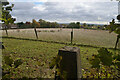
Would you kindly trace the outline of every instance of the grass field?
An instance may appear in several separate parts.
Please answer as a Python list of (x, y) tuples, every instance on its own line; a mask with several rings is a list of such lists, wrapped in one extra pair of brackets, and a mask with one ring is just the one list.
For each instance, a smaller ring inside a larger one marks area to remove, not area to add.
[[(20, 39), (19, 37), (28, 38), (35, 38), (35, 36), (32, 30), (30, 29), (28, 30), (19, 30), (21, 31), (13, 30), (15, 31), (9, 30), (9, 36), (17, 37), (19, 38), (18, 39), (8, 38), (2, 38), (3, 43), (5, 47), (6, 48), (2, 51), (3, 57), (7, 55), (12, 54), (12, 58), (15, 59), (19, 58), (23, 59), (24, 63), (20, 66), (19, 67), (15, 72), (13, 76), (16, 78), (20, 78), (25, 77), (34, 78), (38, 77), (47, 78), (54, 78), (55, 70), (55, 69), (50, 70), (49, 67), (49, 63), (51, 62), (52, 58), (58, 54), (58, 50), (63, 47), (66, 46), (74, 46), (72, 45), (55, 43), (51, 43), (38, 41), (34, 41), (27, 39), (29, 40), (18, 40)], [(114, 33), (110, 34), (106, 31), (86, 30), (81, 29), (79, 30), (74, 30), (74, 36), (75, 34), (74, 41), (74, 42), (82, 44), (93, 45), (99, 46), (103, 46), (109, 48), (109, 47), (113, 47), (116, 39), (116, 35)], [(54, 32), (47, 31), (41, 32), (39, 32), (39, 39), (46, 40), (62, 41), (69, 42), (70, 36), (70, 31), (72, 30), (66, 29), (61, 30), (63, 31), (57, 32), (57, 29), (55, 29), (56, 31)], [(82, 68), (85, 69), (89, 69), (91, 65), (90, 66), (89, 62), (85, 59), (91, 57), (92, 54), (97, 54), (97, 51), (99, 48), (80, 46), (76, 46), (74, 47), (79, 47), (80, 49), (81, 58), (82, 62)], [(3, 36), (5, 36), (5, 34), (3, 31)], [(113, 52), (115, 51), (108, 49)], [(3, 60), (3, 65), (4, 63), (4, 58)]]
[[(115, 33), (111, 33), (111, 34), (107, 31), (103, 30), (105, 31), (101, 30), (96, 30), (80, 29), (74, 29), (74, 38), (73, 43), (75, 43), (87, 45), (91, 45), (105, 47), (114, 47), (116, 39), (116, 35)], [(57, 29), (37, 29), (39, 38), (41, 40), (51, 41), (66, 42), (70, 42), (70, 39), (71, 29), (61, 29), (63, 30)], [(35, 36), (34, 29), (15, 29), (13, 30), (8, 30), (8, 32), (9, 36), (13, 37), (22, 38), (29, 38), (33, 39), (37, 38)], [(6, 35), (4, 30), (2, 33), (3, 37), (4, 36)]]
[[(3, 37), (4, 47), (5, 45), (5, 50), (3, 50), (3, 56), (11, 54), (13, 54), (13, 59), (15, 59), (20, 58), (24, 60), (24, 62), (16, 72), (18, 73), (15, 76), (18, 78), (23, 77), (25, 75), (27, 77), (33, 77), (31, 78), (38, 77), (44, 77), (42, 78), (48, 77), (46, 78), (54, 77), (54, 69), (52, 70), (49, 69), (49, 63), (53, 57), (57, 55), (58, 54), (58, 50), (63, 47), (68, 45), (59, 44), (51, 43), (42, 42), (30, 41), (24, 40), (8, 39), (4, 39)], [(82, 67), (85, 68), (89, 68), (90, 65), (88, 65), (88, 61), (86, 59), (88, 55), (88, 57), (90, 56), (94, 53), (98, 52), (96, 50), (98, 49), (94, 48), (80, 47), (81, 54), (82, 60), (83, 61), (85, 62), (83, 64), (82, 62)], [(17, 75), (18, 74), (20, 75)]]

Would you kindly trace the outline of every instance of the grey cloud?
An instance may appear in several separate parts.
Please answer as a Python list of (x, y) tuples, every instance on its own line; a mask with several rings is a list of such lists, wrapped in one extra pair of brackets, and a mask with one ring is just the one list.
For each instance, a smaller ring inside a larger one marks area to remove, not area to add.
[[(77, 21), (103, 21), (107, 22), (111, 20), (111, 19), (116, 17), (113, 15), (117, 15), (117, 3), (115, 2), (111, 3), (113, 2), (107, 2), (109, 3), (103, 2), (90, 2), (90, 3), (88, 2), (82, 3), (91, 7), (86, 8), (80, 4), (75, 6), (71, 12), (69, 12), (69, 8), (65, 8), (68, 6), (72, 6), (72, 3), (66, 3), (66, 5), (62, 5), (62, 3), (54, 2), (47, 2), (43, 4), (42, 4), (45, 8), (45, 10), (41, 11), (38, 10), (34, 8), (33, 7), (37, 6), (32, 2), (17, 3), (16, 1), (15, 5), (16, 5), (13, 10), (12, 15), (17, 17), (17, 20), (20, 21), (30, 21), (34, 18), (35, 19), (44, 19), (52, 21), (56, 20), (63, 21), (63, 22), (66, 21), (75, 21), (73, 20)], [(98, 17), (102, 18), (99, 20)]]
[(17, 10), (28, 10), (32, 9), (35, 5), (34, 3), (30, 2), (16, 2), (12, 3), (15, 4), (14, 8), (12, 9)]
[[(83, 9), (79, 9), (82, 7), (78, 6), (77, 5), (76, 10), (78, 7), (79, 10), (75, 13), (78, 14), (76, 13), (81, 13), (80, 16), (82, 17), (86, 16), (86, 18), (84, 18), (85, 20), (94, 21), (94, 20), (99, 21), (108, 21), (112, 18), (115, 18), (115, 16), (113, 15), (117, 14), (117, 3), (113, 3), (109, 2), (110, 3), (104, 2), (105, 3), (101, 2), (96, 2), (98, 3), (87, 3), (85, 4), (89, 5), (93, 7), (87, 10)], [(99, 17), (102, 19), (100, 20), (96, 19)], [(109, 15), (111, 16), (108, 16)]]

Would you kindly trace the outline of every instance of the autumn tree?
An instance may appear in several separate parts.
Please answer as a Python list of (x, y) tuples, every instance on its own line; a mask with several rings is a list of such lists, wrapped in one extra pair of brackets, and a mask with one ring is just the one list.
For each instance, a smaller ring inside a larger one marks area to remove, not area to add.
[(16, 19), (14, 17), (13, 19), (10, 13), (10, 11), (12, 11), (13, 6), (14, 8), (14, 4), (10, 5), (9, 6), (9, 2), (5, 1), (7, 2), (1, 2), (2, 4), (2, 10), (1, 11), (2, 15), (0, 19), (5, 25), (4, 27), (6, 31), (6, 35), (8, 36), (8, 32), (7, 31), (8, 25), (12, 24), (12, 22), (13, 24)]

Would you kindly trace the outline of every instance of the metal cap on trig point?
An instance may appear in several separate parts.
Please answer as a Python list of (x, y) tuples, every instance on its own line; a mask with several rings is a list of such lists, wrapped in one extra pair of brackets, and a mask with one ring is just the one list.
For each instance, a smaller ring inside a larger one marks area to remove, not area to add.
[(63, 57), (62, 58), (62, 59), (60, 63), (61, 70), (66, 72), (67, 74), (67, 79), (71, 79), (69, 78), (76, 79), (80, 79), (82, 77), (81, 64), (80, 49), (77, 47), (70, 47), (66, 46), (61, 49), (59, 51), (58, 55)]

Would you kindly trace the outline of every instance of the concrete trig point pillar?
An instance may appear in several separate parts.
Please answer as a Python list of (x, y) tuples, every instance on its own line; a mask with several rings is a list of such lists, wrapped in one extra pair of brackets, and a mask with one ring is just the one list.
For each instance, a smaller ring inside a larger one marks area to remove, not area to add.
[(76, 80), (81, 78), (82, 76), (81, 64), (80, 49), (77, 47), (66, 47), (68, 46), (64, 47), (61, 49), (59, 51), (58, 55), (63, 57), (62, 58), (62, 59), (60, 63), (61, 70), (66, 71), (67, 75), (67, 80), (74, 79)]

